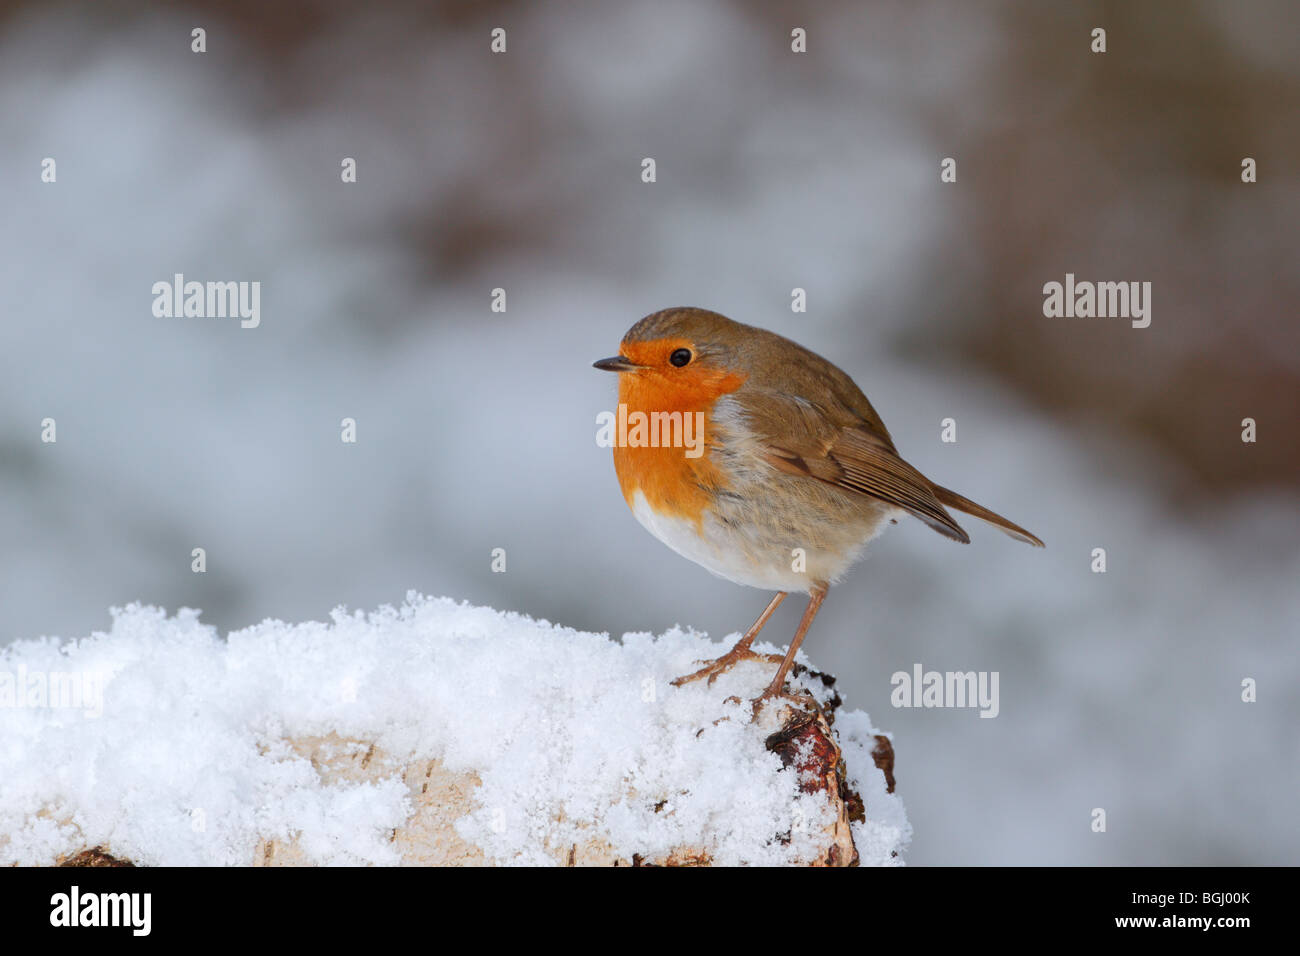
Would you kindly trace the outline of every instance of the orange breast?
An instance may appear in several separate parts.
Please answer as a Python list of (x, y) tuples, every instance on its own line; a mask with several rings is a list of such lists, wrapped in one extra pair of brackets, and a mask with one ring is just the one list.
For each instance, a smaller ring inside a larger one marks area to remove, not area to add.
[(703, 435), (693, 433), (696, 440), (703, 440), (703, 452), (697, 457), (688, 457), (686, 447), (635, 447), (617, 441), (613, 450), (615, 468), (625, 499), (631, 508), (638, 490), (655, 512), (688, 519), (700, 527), (715, 490), (728, 486), (727, 476), (717, 466), (711, 453), (714, 443), (721, 439), (712, 422), (712, 409), (718, 398), (740, 387), (744, 380), (743, 375), (712, 370), (674, 370), (646, 370), (620, 375), (619, 401), (629, 417), (638, 412), (648, 417), (654, 413), (680, 413), (684, 416), (702, 413)]

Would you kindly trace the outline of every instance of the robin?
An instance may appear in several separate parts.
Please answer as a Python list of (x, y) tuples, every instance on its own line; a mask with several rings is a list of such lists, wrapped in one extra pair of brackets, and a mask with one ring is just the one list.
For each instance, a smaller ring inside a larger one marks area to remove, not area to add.
[[(775, 676), (754, 706), (776, 697), (807, 701), (784, 692), (785, 680), (795, 656), (830, 587), (843, 576), (885, 526), (909, 514), (950, 539), (969, 544), (969, 536), (946, 509), (951, 508), (990, 523), (1013, 538), (1041, 548), (1043, 542), (1022, 527), (948, 489), (935, 485), (899, 456), (888, 431), (867, 398), (847, 374), (822, 357), (781, 336), (704, 309), (684, 307), (658, 311), (638, 321), (624, 336), (618, 355), (595, 362), (593, 367), (618, 373), (620, 414), (642, 426), (649, 419), (665, 426), (658, 432), (635, 428), (613, 444), (614, 465), (623, 494), (636, 519), (666, 545), (718, 575), (738, 583), (777, 592), (763, 612), (731, 650), (695, 672), (674, 680), (676, 686), (704, 678), (710, 683), (743, 660), (779, 663)], [(809, 593), (809, 601), (785, 656), (762, 655), (750, 650), (756, 637), (790, 591)], [(703, 425), (702, 439), (694, 449), (681, 447), (689, 439), (692, 421)]]

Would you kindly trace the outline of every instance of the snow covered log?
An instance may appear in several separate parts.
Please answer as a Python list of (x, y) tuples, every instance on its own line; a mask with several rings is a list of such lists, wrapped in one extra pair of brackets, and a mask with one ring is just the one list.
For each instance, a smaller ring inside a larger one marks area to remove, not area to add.
[(911, 831), (893, 787), (892, 746), (862, 712), (843, 709), (832, 679), (799, 666), (795, 675), (822, 704), (822, 714), (801, 714), (773, 703), (752, 720), (748, 702), (771, 676), (763, 666), (745, 663), (714, 683), (672, 687), (669, 680), (726, 647), (676, 628), (661, 636), (628, 633), (620, 642), (512, 614), (409, 594), (404, 605), (367, 614), (335, 611), (329, 624), (268, 622), (220, 637), (186, 608), (173, 617), (139, 604), (115, 611), (112, 631), (72, 641), (24, 640), (0, 651), (0, 864), (275, 865), (358, 864), (391, 865), (814, 865), (895, 865)]

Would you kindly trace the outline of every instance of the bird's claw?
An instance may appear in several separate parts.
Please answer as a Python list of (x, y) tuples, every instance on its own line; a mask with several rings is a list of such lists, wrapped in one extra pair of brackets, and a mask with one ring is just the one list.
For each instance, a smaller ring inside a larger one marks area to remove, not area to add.
[(776, 699), (787, 701), (799, 708), (816, 712), (820, 712), (821, 708), (817, 700), (812, 695), (787, 693), (783, 690), (777, 691), (770, 687), (751, 701), (755, 718), (768, 701)]
[(758, 653), (746, 648), (734, 648), (713, 661), (699, 661), (695, 663), (706, 665), (695, 672), (679, 677), (670, 682), (675, 686), (680, 686), (707, 677), (707, 683), (711, 686), (719, 676), (743, 661), (750, 660), (771, 664), (778, 664), (783, 660), (780, 655)]

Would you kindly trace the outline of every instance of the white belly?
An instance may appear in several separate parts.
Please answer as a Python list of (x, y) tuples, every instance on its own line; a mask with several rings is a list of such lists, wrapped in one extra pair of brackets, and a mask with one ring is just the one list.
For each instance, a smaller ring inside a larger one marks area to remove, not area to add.
[[(633, 499), (632, 512), (643, 527), (675, 551), (717, 575), (739, 584), (773, 591), (808, 592), (814, 584), (834, 582), (856, 561), (865, 546), (887, 522), (882, 520), (868, 528), (853, 522), (845, 522), (832, 542), (825, 541), (827, 528), (819, 528), (814, 541), (772, 534), (771, 527), (757, 521), (724, 522), (707, 513), (703, 520), (703, 535), (693, 521), (657, 513), (650, 508), (643, 493), (637, 491)], [(816, 542), (824, 542), (828, 547), (818, 547)]]

